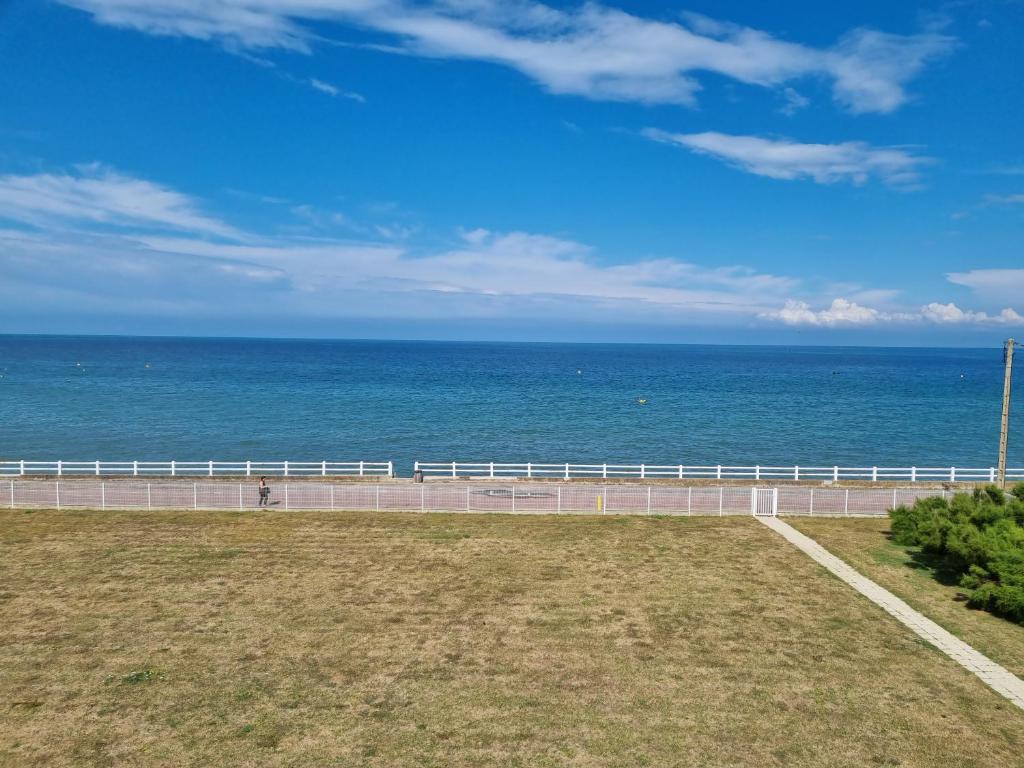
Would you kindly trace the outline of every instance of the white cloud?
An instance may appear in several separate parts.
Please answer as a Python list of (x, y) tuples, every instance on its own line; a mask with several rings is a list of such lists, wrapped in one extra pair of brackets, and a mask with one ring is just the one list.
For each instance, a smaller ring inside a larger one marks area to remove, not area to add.
[(700, 85), (695, 75), (703, 70), (762, 87), (778, 87), (800, 78), (817, 77), (831, 81), (835, 100), (854, 112), (891, 112), (907, 100), (905, 86), (932, 59), (950, 51), (955, 43), (949, 38), (932, 32), (903, 36), (866, 29), (853, 29), (830, 48), (817, 48), (781, 40), (765, 32), (692, 14), (681, 16), (679, 22), (644, 18), (590, 1), (572, 10), (559, 10), (531, 0), (440, 0), (420, 2), (402, 0), (60, 0), (92, 14), (98, 23), (139, 30), (150, 34), (184, 36), (218, 42), (234, 50), (280, 48), (307, 52), (318, 38), (309, 25), (323, 20), (368, 29), (386, 35), (388, 42), (371, 46), (378, 50), (437, 58), (473, 59), (498, 63), (518, 70), (554, 93), (578, 95), (593, 99), (692, 104)]
[(0, 176), (0, 218), (32, 224), (42, 224), (58, 221), (101, 224), (123, 227), (159, 227), (229, 238), (238, 238), (241, 234), (233, 227), (200, 212), (194, 201), (185, 195), (155, 183), (121, 174), (98, 165), (78, 166), (74, 173)]
[(1015, 325), (1024, 324), (1024, 318), (1012, 308), (1006, 308), (1002, 310), (996, 316), (991, 316), (982, 311), (964, 310), (952, 303), (944, 304), (933, 302), (923, 307), (920, 312), (925, 319), (935, 323), (944, 324), (976, 324)]
[(315, 78), (313, 78), (309, 81), (311, 86), (315, 89), (333, 96), (338, 96), (340, 93), (340, 89), (333, 85)]
[(310, 78), (309, 85), (314, 89), (334, 97), (341, 97), (362, 103), (366, 101), (365, 97), (358, 93), (344, 90), (328, 82), (315, 78)]
[(985, 197), (985, 204), (996, 205), (1002, 204), (1007, 205), (1024, 204), (1024, 194), (1008, 194), (1002, 195), (990, 194)]
[(963, 272), (955, 272), (947, 274), (947, 278), (951, 283), (969, 288), (977, 296), (988, 301), (1021, 301), (1024, 296), (1024, 268), (1006, 268), (1004, 269), (976, 269)]
[(778, 320), (787, 325), (800, 325), (834, 327), (841, 326), (871, 325), (880, 321), (884, 316), (878, 311), (838, 297), (827, 309), (813, 310), (807, 302), (788, 299), (782, 309), (763, 314), (765, 318)]
[(671, 133), (656, 129), (647, 129), (642, 133), (650, 139), (683, 147), (691, 151), (718, 159), (747, 172), (776, 179), (790, 180), (807, 178), (821, 184), (844, 182), (863, 184), (871, 178), (877, 178), (890, 185), (904, 187), (912, 186), (919, 182), (919, 168), (931, 161), (899, 147), (873, 147), (862, 142), (847, 142), (836, 144), (807, 144), (785, 139), (768, 139), (755, 136), (730, 135), (716, 132), (688, 134)]
[[(6, 312), (86, 311), (175, 315), (243, 315), (271, 306), (275, 314), (297, 317), (460, 317), (492, 317), (592, 321), (722, 324), (744, 325), (761, 319), (793, 326), (832, 328), (904, 323), (973, 326), (1022, 325), (1024, 317), (1009, 307), (993, 314), (935, 301), (913, 312), (891, 307), (899, 292), (848, 285), (827, 288), (844, 294), (822, 309), (814, 306), (807, 280), (765, 273), (743, 266), (704, 266), (674, 257), (615, 262), (573, 239), (526, 232), (496, 232), (482, 228), (460, 230), (447, 246), (429, 248), (364, 236), (361, 240), (309, 236), (309, 232), (268, 235), (240, 231), (204, 213), (195, 199), (160, 184), (92, 166), (79, 172), (0, 177), (0, 201), (5, 218), (17, 223), (0, 231), (0, 303)], [(976, 270), (951, 274), (948, 279), (982, 293), (995, 283), (1021, 284), (1024, 270)], [(327, 212), (292, 204), (290, 211), (317, 224)]]
[[(205, 312), (224, 312), (238, 295), (240, 311), (251, 311), (250, 285), (277, 292), (274, 306), (283, 311), (330, 316), (356, 312), (412, 316), (445, 311), (454, 316), (499, 312), (516, 317), (528, 308), (553, 316), (604, 317), (613, 309), (617, 317), (682, 319), (742, 318), (771, 308), (771, 296), (796, 290), (797, 281), (738, 266), (705, 267), (677, 259), (648, 259), (618, 264), (597, 258), (590, 247), (569, 239), (523, 232), (496, 233), (482, 228), (462, 230), (453, 245), (427, 250), (382, 242), (381, 238), (407, 239), (414, 230), (377, 229), (374, 239), (353, 240), (296, 234), (260, 235), (240, 231), (203, 213), (194, 198), (155, 183), (94, 166), (75, 173), (0, 177), (0, 200), (4, 217), (23, 227), (0, 229), (0, 271), (5, 277), (6, 306), (38, 307), (59, 288), (87, 306), (102, 306), (105, 299), (151, 296), (151, 306), (197, 311), (195, 303), (206, 300)], [(320, 231), (351, 227), (341, 214), (293, 204), (288, 210)]]
[(872, 326), (883, 324), (929, 323), (939, 325), (971, 325), (986, 326), (1009, 325), (1024, 325), (1024, 317), (1011, 308), (1005, 308), (995, 315), (990, 315), (983, 311), (964, 310), (952, 303), (944, 304), (936, 302), (929, 303), (915, 312), (898, 312), (884, 311), (861, 305), (843, 298), (835, 298), (827, 309), (814, 310), (807, 302), (789, 299), (781, 309), (760, 314), (762, 318), (793, 326), (844, 327)]
[(785, 100), (785, 104), (780, 108), (780, 112), (788, 116), (792, 116), (802, 109), (806, 108), (810, 103), (810, 99), (800, 93), (790, 86), (783, 89), (782, 94)]

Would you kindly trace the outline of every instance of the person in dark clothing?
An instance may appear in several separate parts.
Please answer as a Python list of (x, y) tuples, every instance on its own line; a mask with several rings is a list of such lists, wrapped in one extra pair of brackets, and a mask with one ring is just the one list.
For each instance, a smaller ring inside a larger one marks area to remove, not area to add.
[(270, 489), (267, 484), (265, 476), (261, 476), (258, 487), (259, 493), (259, 506), (266, 506), (269, 502)]

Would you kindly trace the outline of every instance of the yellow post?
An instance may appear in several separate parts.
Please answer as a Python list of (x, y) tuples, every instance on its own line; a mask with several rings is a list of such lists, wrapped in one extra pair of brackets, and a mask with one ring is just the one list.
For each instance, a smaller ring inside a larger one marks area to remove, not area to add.
[(596, 499), (597, 512), (600, 514), (603, 514), (604, 500), (602, 495), (598, 495)]

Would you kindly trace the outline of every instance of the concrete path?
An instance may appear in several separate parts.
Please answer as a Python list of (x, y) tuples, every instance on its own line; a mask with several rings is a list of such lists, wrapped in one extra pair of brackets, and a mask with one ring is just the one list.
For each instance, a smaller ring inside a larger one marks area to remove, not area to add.
[(772, 517), (757, 517), (761, 522), (781, 535), (821, 565), (878, 605), (921, 637), (945, 653), (1019, 708), (1024, 709), (1024, 681), (1014, 675), (915, 610), (893, 594), (859, 573), (840, 559), (831, 554), (815, 541), (778, 518)]

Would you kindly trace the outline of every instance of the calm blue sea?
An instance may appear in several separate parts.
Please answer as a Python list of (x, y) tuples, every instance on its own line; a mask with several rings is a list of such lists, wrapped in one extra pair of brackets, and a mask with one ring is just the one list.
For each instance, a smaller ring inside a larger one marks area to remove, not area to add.
[[(409, 474), (413, 460), (820, 465), (928, 465), (991, 466), (996, 460), (1002, 378), (1002, 352), (997, 349), (923, 349), (695, 346), (0, 336), (0, 459), (394, 460), (400, 474)], [(1024, 466), (1024, 369), (1017, 377), (1011, 435), (1011, 465)]]

